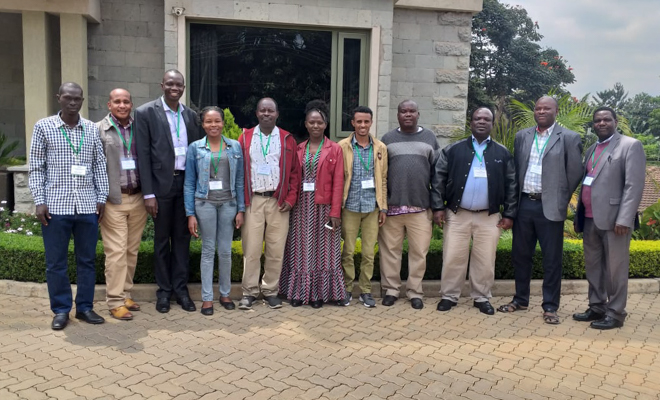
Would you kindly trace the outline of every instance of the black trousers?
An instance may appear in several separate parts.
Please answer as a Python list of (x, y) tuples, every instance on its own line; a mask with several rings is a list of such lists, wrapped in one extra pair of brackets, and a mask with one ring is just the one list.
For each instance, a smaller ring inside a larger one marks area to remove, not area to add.
[(520, 203), (518, 213), (513, 226), (512, 256), (513, 262), (516, 292), (513, 300), (523, 306), (529, 306), (530, 288), (532, 273), (532, 260), (535, 252), (537, 239), (541, 247), (543, 260), (543, 310), (554, 312), (558, 310), (560, 299), (562, 271), (563, 241), (563, 235), (564, 221), (549, 221), (543, 214), (542, 200), (532, 200), (527, 197), (523, 196)]
[(154, 260), (155, 276), (158, 286), (157, 297), (169, 299), (173, 292), (178, 298), (189, 297), (187, 285), (189, 277), (189, 249), (191, 236), (188, 229), (183, 197), (184, 174), (182, 173), (174, 178), (169, 194), (157, 198), (158, 206), (158, 213), (154, 221)]

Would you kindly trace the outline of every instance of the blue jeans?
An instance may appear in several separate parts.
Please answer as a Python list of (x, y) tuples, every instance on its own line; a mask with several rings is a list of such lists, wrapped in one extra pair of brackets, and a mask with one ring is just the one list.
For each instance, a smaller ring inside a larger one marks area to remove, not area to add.
[(96, 248), (98, 237), (98, 216), (93, 214), (56, 215), (52, 214), (47, 226), (42, 226), (42, 232), (44, 244), (47, 270), (46, 269), (47, 284), (51, 306), (51, 310), (55, 313), (68, 313), (72, 308), (72, 297), (71, 284), (68, 273), (68, 249), (71, 236), (73, 234), (77, 273), (77, 293), (75, 301), (77, 312), (84, 312), (93, 309), (94, 290), (96, 270), (95, 265)]
[(228, 297), (231, 289), (231, 249), (234, 230), (234, 219), (237, 213), (237, 204), (234, 199), (217, 206), (211, 203), (196, 198), (195, 205), (195, 211), (202, 243), (201, 262), (202, 301), (213, 301), (213, 270), (216, 246), (219, 258), (218, 270), (219, 274), (219, 292), (222, 297)]

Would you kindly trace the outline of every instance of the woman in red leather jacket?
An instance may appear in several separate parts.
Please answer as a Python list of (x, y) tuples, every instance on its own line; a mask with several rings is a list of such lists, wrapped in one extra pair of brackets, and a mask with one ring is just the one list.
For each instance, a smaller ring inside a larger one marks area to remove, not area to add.
[(328, 121), (328, 107), (323, 101), (315, 100), (307, 103), (305, 125), (309, 133), (309, 139), (298, 146), (298, 159), (303, 169), (299, 200), (291, 212), (289, 232), (280, 280), (280, 293), (284, 293), (294, 307), (308, 304), (315, 308), (321, 308), (324, 302), (336, 301), (345, 297), (340, 245), (341, 237), (340, 221), (344, 180), (343, 156), (341, 147), (324, 136)]

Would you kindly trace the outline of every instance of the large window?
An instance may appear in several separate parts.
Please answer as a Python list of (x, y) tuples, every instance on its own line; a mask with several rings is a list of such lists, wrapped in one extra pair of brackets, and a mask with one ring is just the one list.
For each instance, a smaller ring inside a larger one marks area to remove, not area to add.
[(331, 118), (327, 134), (334, 139), (345, 137), (351, 132), (350, 112), (355, 106), (367, 103), (367, 33), (362, 33), (212, 24), (204, 23), (190, 23), (189, 28), (189, 105), (197, 110), (208, 105), (217, 105), (224, 108), (229, 107), (240, 127), (251, 127), (257, 124), (255, 113), (257, 100), (263, 97), (273, 97), (278, 103), (280, 114), (278, 125), (293, 132), (300, 141), (306, 137), (304, 125), (304, 108), (307, 102), (314, 99), (321, 99), (327, 102), (331, 110)]

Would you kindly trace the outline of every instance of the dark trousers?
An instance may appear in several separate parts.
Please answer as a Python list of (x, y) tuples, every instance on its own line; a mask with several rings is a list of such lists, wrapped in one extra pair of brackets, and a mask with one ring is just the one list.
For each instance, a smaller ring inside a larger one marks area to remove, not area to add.
[(523, 196), (520, 203), (518, 213), (513, 226), (513, 232), (512, 255), (516, 290), (514, 301), (523, 306), (528, 306), (530, 294), (530, 285), (532, 274), (532, 261), (538, 239), (541, 248), (543, 260), (543, 300), (542, 307), (544, 311), (556, 312), (559, 307), (561, 287), (563, 246), (563, 235), (564, 221), (549, 221), (543, 214), (542, 200), (532, 200), (527, 197)]
[(168, 194), (157, 198), (158, 206), (158, 213), (154, 221), (154, 260), (155, 276), (158, 286), (157, 297), (169, 299), (173, 293), (179, 298), (189, 296), (187, 285), (189, 277), (189, 248), (191, 236), (188, 229), (184, 206), (183, 193), (184, 174), (182, 173), (174, 178), (172, 186)]
[(50, 299), (51, 309), (54, 313), (68, 313), (72, 308), (72, 295), (71, 284), (68, 273), (68, 254), (69, 242), (72, 235), (74, 239), (74, 247), (77, 270), (77, 293), (75, 301), (77, 313), (93, 309), (94, 290), (96, 273), (95, 268), (95, 260), (98, 235), (98, 216), (93, 214), (57, 215), (52, 214), (47, 226), (42, 226), (42, 234), (45, 248), (47, 285)]

